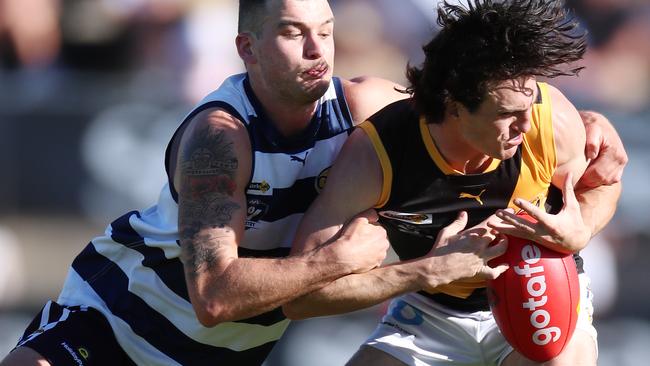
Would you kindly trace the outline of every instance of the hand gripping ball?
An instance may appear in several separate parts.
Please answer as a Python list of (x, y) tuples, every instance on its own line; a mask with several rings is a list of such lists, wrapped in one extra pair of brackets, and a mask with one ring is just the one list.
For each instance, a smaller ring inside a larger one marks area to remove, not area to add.
[[(513, 348), (529, 359), (539, 362), (545, 362), (559, 355), (568, 343), (575, 329), (579, 308), (580, 291), (577, 271), (572, 254), (559, 253), (529, 240), (508, 236), (508, 250), (503, 256), (493, 259), (491, 265), (503, 263), (509, 264), (510, 268), (496, 279), (488, 282), (487, 286), (489, 303), (497, 324), (505, 338)], [(527, 215), (521, 215), (527, 219), (534, 222), (533, 218)]]

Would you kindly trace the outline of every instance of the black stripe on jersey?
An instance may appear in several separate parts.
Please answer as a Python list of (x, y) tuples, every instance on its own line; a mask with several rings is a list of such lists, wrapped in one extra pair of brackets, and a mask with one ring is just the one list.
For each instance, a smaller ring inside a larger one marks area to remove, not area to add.
[(272, 222), (285, 218), (290, 215), (300, 213), (304, 213), (316, 197), (318, 193), (315, 188), (316, 180), (319, 177), (310, 177), (302, 179), (296, 180), (292, 186), (288, 188), (273, 188), (273, 196), (267, 196), (251, 194), (247, 194), (247, 197), (262, 201), (269, 209), (267, 213), (260, 217), (256, 217), (254, 221), (262, 219), (263, 221)]
[(111, 238), (116, 242), (137, 251), (144, 256), (142, 263), (145, 266), (152, 269), (165, 285), (176, 294), (189, 302), (190, 301), (187, 288), (184, 277), (184, 270), (182, 264), (178, 258), (172, 259), (167, 259), (162, 249), (148, 246), (144, 244), (144, 238), (137, 233), (131, 226), (128, 219), (133, 215), (140, 217), (139, 211), (132, 211), (111, 222), (112, 231)]
[[(119, 243), (137, 251), (144, 256), (142, 263), (145, 266), (152, 269), (161, 280), (168, 288), (188, 302), (191, 302), (189, 296), (184, 276), (184, 270), (181, 261), (177, 258), (170, 259), (166, 258), (163, 250), (159, 248), (144, 245), (144, 240), (131, 226), (128, 218), (135, 214), (140, 217), (139, 211), (132, 211), (117, 219), (111, 224), (112, 230), (112, 239)], [(290, 248), (278, 248), (267, 250), (257, 250), (238, 247), (238, 254), (240, 257), (263, 258), (274, 258), (285, 257), (289, 255)], [(280, 308), (253, 317), (237, 321), (243, 323), (256, 324), (268, 326), (276, 323), (286, 318)]]
[[(169, 320), (153, 309), (140, 298), (128, 290), (129, 279), (120, 268), (108, 259), (97, 252), (92, 244), (87, 246), (72, 264), (73, 269), (85, 280), (102, 299), (113, 314), (126, 322), (134, 332), (163, 353), (183, 365), (214, 365), (217, 361), (224, 365), (236, 364), (245, 365), (260, 365), (270, 352), (275, 342), (270, 342), (258, 347), (239, 352), (225, 348), (209, 346), (191, 339), (172, 324)], [(102, 275), (98, 275), (97, 268), (103, 268)]]
[(346, 128), (350, 128), (354, 126), (354, 122), (350, 111), (348, 105), (342, 85), (341, 80), (336, 77), (332, 77), (337, 96), (338, 105), (332, 105), (338, 118), (341, 122), (348, 122), (349, 124)]
[(115, 241), (128, 247), (131, 247), (139, 245), (144, 244), (144, 239), (130, 226), (129, 220), (132, 215), (136, 215), (139, 219), (141, 217), (139, 211), (131, 211), (123, 215), (118, 218), (111, 223), (112, 232), (111, 233), (111, 238)]

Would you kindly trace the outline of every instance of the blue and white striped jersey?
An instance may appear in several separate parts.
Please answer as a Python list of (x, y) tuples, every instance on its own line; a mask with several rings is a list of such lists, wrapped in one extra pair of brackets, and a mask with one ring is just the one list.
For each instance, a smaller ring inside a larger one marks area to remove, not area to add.
[[(109, 321), (119, 343), (135, 363), (150, 365), (254, 365), (262, 363), (289, 323), (279, 309), (248, 319), (220, 324), (212, 328), (203, 327), (196, 318), (186, 288), (178, 238), (176, 193), (171, 178), (161, 191), (157, 204), (145, 210), (129, 212), (111, 223), (103, 236), (94, 239), (73, 262), (58, 302), (64, 305), (86, 305), (101, 311)], [(320, 100), (318, 108), (307, 130), (300, 136), (289, 139), (282, 137), (272, 125), (251, 90), (245, 73), (228, 78), (219, 89), (209, 95), (188, 114), (176, 134), (181, 133), (189, 120), (205, 108), (222, 107), (246, 124), (253, 150), (253, 170), (247, 191), (248, 213), (244, 238), (239, 249), (240, 256), (282, 257), (287, 255), (300, 219), (325, 182), (327, 172), (351, 130), (353, 124), (339, 79), (333, 79), (327, 92)], [(168, 148), (166, 164), (171, 176), (170, 161), (175, 152)]]

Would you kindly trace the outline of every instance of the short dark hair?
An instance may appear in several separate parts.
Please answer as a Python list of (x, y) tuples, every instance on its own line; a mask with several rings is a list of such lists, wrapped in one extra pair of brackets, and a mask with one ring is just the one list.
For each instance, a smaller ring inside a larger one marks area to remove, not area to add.
[(238, 33), (250, 31), (258, 35), (261, 33), (261, 27), (263, 22), (263, 18), (267, 11), (266, 7), (267, 5), (267, 0), (239, 0), (238, 27)]
[(578, 30), (578, 25), (564, 7), (563, 0), (513, 0), (509, 1), (467, 0), (467, 6), (444, 3), (438, 7), (438, 23), (443, 29), (424, 47), (425, 61), (420, 68), (407, 65), (407, 76), (410, 86), (405, 90), (413, 96), (417, 110), (424, 115), (429, 123), (441, 123), (445, 114), (445, 101), (450, 100), (458, 101), (472, 112), (477, 110), (492, 83), (528, 76), (556, 77), (562, 75), (575, 75), (584, 67), (573, 67), (563, 71), (562, 67), (581, 59), (586, 49), (586, 32)]

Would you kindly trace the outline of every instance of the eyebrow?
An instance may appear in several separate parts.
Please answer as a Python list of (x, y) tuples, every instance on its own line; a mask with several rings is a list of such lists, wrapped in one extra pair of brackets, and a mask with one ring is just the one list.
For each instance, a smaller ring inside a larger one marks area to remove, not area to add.
[(527, 110), (532, 108), (536, 102), (538, 98), (539, 88), (536, 89), (538, 90), (533, 90), (532, 98), (531, 103), (528, 107), (524, 108), (511, 108), (513, 109), (505, 108), (499, 108), (497, 109), (497, 113), (512, 113), (523, 112)]
[[(280, 28), (291, 26), (299, 28), (305, 26), (305, 23), (296, 21), (288, 20), (280, 20), (277, 27)], [(333, 17), (328, 19), (319, 26), (321, 26), (329, 24), (334, 23), (334, 19)]]
[(497, 112), (500, 113), (511, 113), (522, 112), (527, 110), (531, 108), (534, 103), (530, 103), (532, 104), (528, 107), (524, 108), (515, 108), (511, 109), (507, 108), (501, 108), (497, 109)]

